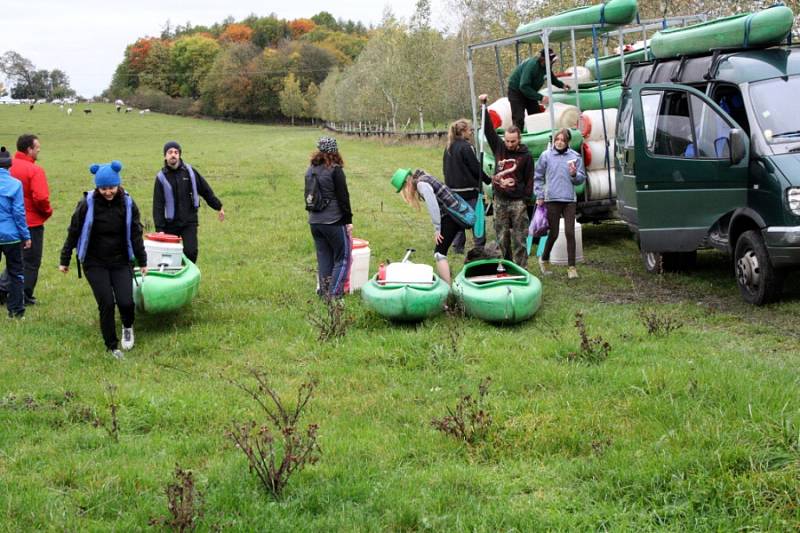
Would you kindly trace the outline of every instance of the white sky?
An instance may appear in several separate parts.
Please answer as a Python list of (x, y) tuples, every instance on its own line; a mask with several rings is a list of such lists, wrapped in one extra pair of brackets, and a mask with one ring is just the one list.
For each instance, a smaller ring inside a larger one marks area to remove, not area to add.
[[(337, 19), (360, 21), (366, 26), (380, 24), (385, 5), (390, 8), (396, 17), (407, 20), (414, 11), (416, 0), (341, 0), (337, 1), (307, 0), (282, 1), (272, 0), (178, 0), (144, 0), (128, 1), (106, 0), (3, 0), (0, 18), (0, 54), (12, 49), (31, 60), (37, 68), (51, 70), (57, 68), (64, 70), (70, 78), (71, 85), (81, 96), (96, 96), (109, 86), (115, 68), (123, 59), (125, 47), (141, 36), (158, 36), (168, 18), (173, 25), (184, 25), (189, 20), (193, 26), (222, 22), (229, 15), (238, 21), (253, 13), (261, 17), (274, 13), (282, 19), (308, 18), (322, 11), (328, 11)], [(435, 24), (438, 8), (445, 0), (433, 0)]]

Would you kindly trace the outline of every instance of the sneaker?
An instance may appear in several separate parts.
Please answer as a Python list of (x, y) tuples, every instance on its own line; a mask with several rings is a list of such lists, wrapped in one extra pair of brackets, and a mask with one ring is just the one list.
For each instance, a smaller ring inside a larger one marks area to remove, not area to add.
[(122, 360), (124, 359), (124, 355), (122, 351), (118, 349), (112, 349), (114, 350), (109, 350), (110, 355), (114, 358), (118, 360)]
[(37, 304), (37, 301), (36, 297), (32, 296), (27, 296), (27, 294), (24, 298), (24, 305), (27, 306), (32, 306)]
[(549, 261), (546, 261), (540, 258), (539, 261), (539, 266), (540, 270), (543, 275), (548, 275), (552, 274), (552, 272), (549, 268)]
[(132, 327), (128, 328), (123, 327), (122, 331), (122, 335), (121, 346), (123, 350), (129, 350), (133, 348), (134, 344), (134, 333)]
[(568, 274), (568, 279), (576, 279), (579, 277), (576, 268), (572, 266), (568, 268), (567, 276)]

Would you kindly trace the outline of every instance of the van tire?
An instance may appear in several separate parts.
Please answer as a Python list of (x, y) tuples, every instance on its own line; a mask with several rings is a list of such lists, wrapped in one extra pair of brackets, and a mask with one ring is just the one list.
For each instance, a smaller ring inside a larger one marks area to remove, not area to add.
[(697, 251), (687, 252), (648, 252), (642, 251), (641, 255), (643, 263), (647, 272), (654, 274), (661, 274), (665, 272), (677, 272), (691, 270), (696, 265)]
[(734, 259), (735, 276), (743, 299), (752, 305), (763, 305), (777, 300), (781, 294), (785, 273), (773, 267), (761, 234), (753, 229), (741, 234), (736, 243)]

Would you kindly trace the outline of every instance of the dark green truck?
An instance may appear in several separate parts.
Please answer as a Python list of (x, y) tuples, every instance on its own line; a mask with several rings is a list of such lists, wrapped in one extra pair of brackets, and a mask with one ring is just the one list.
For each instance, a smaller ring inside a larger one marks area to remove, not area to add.
[(734, 271), (743, 299), (757, 306), (779, 298), (786, 273), (800, 264), (800, 47), (783, 46), (756, 50), (710, 52), (704, 56), (652, 61), (632, 65), (626, 74), (616, 130), (615, 171), (618, 214), (636, 234), (647, 271), (681, 270), (693, 267), (698, 249), (712, 247), (728, 252), (733, 258)]

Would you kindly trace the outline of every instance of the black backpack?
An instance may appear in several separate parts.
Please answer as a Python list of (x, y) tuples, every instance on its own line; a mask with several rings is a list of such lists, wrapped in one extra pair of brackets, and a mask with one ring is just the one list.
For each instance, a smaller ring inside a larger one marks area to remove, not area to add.
[(319, 184), (317, 173), (313, 171), (305, 175), (305, 186), (304, 190), (305, 204), (305, 209), (308, 211), (317, 212), (322, 211), (327, 207), (331, 200), (323, 197), (322, 190)]

